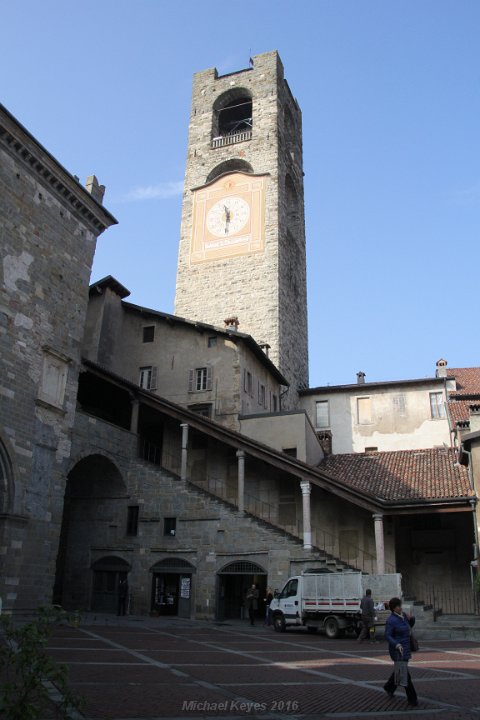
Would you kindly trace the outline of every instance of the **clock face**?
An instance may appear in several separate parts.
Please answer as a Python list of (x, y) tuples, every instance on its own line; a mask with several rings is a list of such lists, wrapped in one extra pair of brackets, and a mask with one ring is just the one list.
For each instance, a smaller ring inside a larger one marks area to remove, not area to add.
[(207, 214), (206, 223), (208, 231), (213, 235), (217, 237), (226, 237), (238, 233), (247, 224), (250, 217), (250, 206), (245, 200), (237, 196), (230, 196), (217, 201), (210, 209)]

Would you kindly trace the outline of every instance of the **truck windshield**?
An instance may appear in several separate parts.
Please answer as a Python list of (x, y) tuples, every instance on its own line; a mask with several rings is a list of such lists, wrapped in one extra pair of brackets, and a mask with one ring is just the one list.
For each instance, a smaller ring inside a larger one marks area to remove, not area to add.
[(298, 579), (290, 579), (284, 587), (280, 594), (279, 598), (286, 598), (291, 597), (297, 595), (298, 583)]

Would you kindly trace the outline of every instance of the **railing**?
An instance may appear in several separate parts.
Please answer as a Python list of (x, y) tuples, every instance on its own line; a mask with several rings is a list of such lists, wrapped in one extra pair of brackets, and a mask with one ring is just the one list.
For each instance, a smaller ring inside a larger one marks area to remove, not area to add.
[(451, 588), (434, 584), (430, 585), (416, 581), (410, 583), (407, 578), (403, 575), (405, 592), (410, 597), (414, 597), (428, 606), (433, 609), (433, 617), (436, 622), (439, 615), (443, 614), (462, 615), (480, 615), (480, 598), (479, 593), (469, 586)]
[(249, 130), (236, 133), (229, 135), (217, 137), (212, 139), (212, 148), (217, 148), (226, 146), (246, 141), (251, 140), (252, 136), (252, 130)]
[[(313, 546), (343, 563), (371, 574), (376, 572), (376, 557), (362, 548), (350, 543), (339, 542), (338, 537), (324, 529), (311, 527)], [(279, 522), (278, 513), (278, 507), (248, 493), (244, 493), (244, 507), (246, 512), (298, 538), (303, 541), (303, 531), (299, 524), (291, 525)], [(146, 439), (139, 436), (139, 457), (161, 467), (170, 472), (178, 475), (180, 471), (180, 451), (175, 455), (167, 452), (157, 445)], [(219, 498), (238, 507), (237, 483), (230, 485), (222, 478), (205, 475), (201, 478), (189, 477), (189, 482)], [(395, 568), (387, 564), (385, 572), (395, 572)]]

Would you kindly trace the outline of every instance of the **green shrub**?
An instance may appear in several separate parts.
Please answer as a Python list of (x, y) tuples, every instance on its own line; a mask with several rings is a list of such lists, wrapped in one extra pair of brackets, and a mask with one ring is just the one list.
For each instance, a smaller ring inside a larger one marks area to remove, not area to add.
[[(47, 706), (53, 708), (57, 718), (68, 718), (70, 711), (81, 708), (83, 700), (67, 688), (67, 666), (56, 663), (46, 652), (46, 645), (55, 625), (69, 620), (68, 614), (58, 606), (48, 608), (39, 608), (34, 620), (21, 626), (15, 627), (10, 617), (5, 615), (0, 616), (0, 679), (1, 683), (0, 706), (0, 716), (6, 720), (35, 720), (43, 715)], [(49, 688), (53, 684), (58, 691), (59, 701), (52, 705)]]

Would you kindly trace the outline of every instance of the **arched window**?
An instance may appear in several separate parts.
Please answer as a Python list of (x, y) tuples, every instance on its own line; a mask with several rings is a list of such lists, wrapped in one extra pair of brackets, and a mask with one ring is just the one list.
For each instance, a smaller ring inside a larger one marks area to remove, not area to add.
[(221, 176), (228, 173), (238, 171), (248, 173), (253, 173), (253, 168), (249, 163), (241, 159), (231, 159), (217, 165), (209, 174), (206, 179), (206, 184)]
[(238, 560), (230, 563), (223, 567), (217, 574), (221, 575), (225, 574), (232, 575), (240, 574), (239, 575), (249, 574), (256, 575), (266, 575), (266, 570), (256, 563), (249, 561)]
[(253, 124), (252, 109), (253, 105), (251, 92), (244, 88), (232, 88), (218, 97), (214, 104), (213, 109), (212, 146), (219, 147), (237, 142), (251, 139), (252, 128)]

